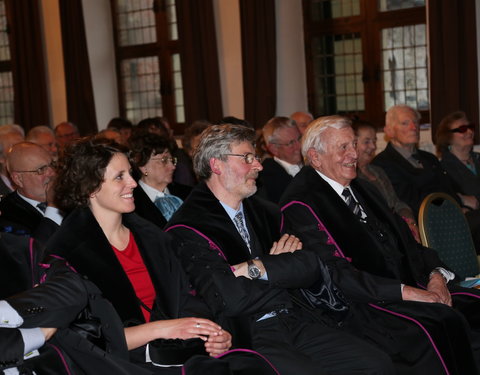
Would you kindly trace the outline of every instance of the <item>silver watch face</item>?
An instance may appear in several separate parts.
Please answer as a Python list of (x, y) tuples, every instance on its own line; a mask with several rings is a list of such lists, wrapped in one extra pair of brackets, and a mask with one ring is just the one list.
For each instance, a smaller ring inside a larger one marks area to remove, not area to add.
[(253, 264), (249, 265), (248, 266), (248, 273), (249, 277), (253, 279), (257, 279), (260, 277), (261, 273), (260, 269), (255, 265)]

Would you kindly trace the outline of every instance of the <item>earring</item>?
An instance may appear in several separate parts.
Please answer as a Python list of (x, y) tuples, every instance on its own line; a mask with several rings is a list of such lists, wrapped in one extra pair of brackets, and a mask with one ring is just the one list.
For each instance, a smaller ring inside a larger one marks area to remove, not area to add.
[(146, 170), (144, 173), (144, 176), (148, 176), (148, 172)]

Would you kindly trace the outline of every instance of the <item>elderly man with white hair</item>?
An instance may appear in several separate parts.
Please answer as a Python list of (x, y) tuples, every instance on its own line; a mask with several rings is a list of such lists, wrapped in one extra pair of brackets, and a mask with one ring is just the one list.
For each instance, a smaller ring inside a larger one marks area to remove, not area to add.
[[(391, 212), (379, 191), (367, 181), (356, 179), (357, 156), (355, 135), (349, 119), (339, 116), (329, 116), (316, 119), (309, 126), (303, 138), (302, 152), (308, 163), (297, 175), (286, 190), (281, 203), (284, 216), (284, 230), (299, 237), (306, 248), (317, 249), (317, 253), (328, 266), (334, 281), (351, 302), (360, 324), (351, 321), (350, 326), (354, 332), (372, 340), (390, 354), (401, 373), (418, 374), (430, 373), (467, 374), (477, 374), (480, 360), (478, 326), (474, 318), (480, 306), (480, 293), (456, 286), (453, 282), (455, 276), (439, 259), (435, 251), (417, 244), (403, 219)], [(470, 328), (465, 318), (469, 319)]]

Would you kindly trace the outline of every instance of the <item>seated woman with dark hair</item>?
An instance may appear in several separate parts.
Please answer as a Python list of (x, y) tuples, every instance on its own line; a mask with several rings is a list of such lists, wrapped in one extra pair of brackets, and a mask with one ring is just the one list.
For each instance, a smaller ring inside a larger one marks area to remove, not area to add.
[[(172, 343), (166, 339), (196, 339), (200, 344), (185, 348), (194, 352), (200, 350), (211, 356), (221, 355), (231, 347), (231, 335), (211, 320), (197, 316), (209, 317), (210, 313), (205, 304), (190, 293), (186, 277), (174, 253), (169, 235), (161, 231), (154, 225), (132, 212), (135, 208), (133, 190), (137, 185), (130, 172), (131, 167), (122, 147), (112, 142), (85, 138), (68, 147), (60, 161), (56, 189), (58, 204), (69, 214), (47, 245), (48, 254), (65, 259), (75, 270), (97, 285), (104, 297), (111, 302), (124, 324), (126, 341), (132, 360), (138, 364), (144, 364), (159, 358), (161, 364), (167, 365), (183, 363), (177, 351), (172, 352)], [(181, 374), (181, 368), (160, 370), (161, 373)], [(265, 372), (254, 368), (251, 373), (261, 373)], [(227, 366), (233, 366), (231, 357)], [(248, 363), (242, 360), (241, 367)]]
[(437, 154), (441, 160), (442, 165), (449, 175), (454, 186), (461, 199), (464, 206), (470, 209), (478, 209), (480, 200), (480, 154), (473, 151), (475, 125), (471, 124), (464, 112), (457, 111), (448, 115), (441, 120), (436, 133), (436, 142)]
[(172, 156), (172, 151), (168, 140), (156, 134), (146, 133), (135, 135), (131, 138), (129, 143), (131, 151), (131, 158), (137, 173), (139, 176), (138, 185), (134, 190), (134, 194), (136, 213), (146, 219), (163, 228), (175, 211), (179, 208), (183, 201), (190, 192), (191, 187), (175, 183), (172, 183), (173, 175), (176, 167), (177, 159)]

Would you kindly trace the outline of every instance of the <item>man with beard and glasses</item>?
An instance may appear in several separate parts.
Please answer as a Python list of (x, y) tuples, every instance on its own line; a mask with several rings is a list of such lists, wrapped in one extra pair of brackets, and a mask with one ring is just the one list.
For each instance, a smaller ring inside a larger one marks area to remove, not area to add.
[(281, 217), (279, 209), (273, 204), (252, 195), (256, 192), (256, 179), (262, 167), (254, 153), (254, 130), (242, 126), (227, 124), (213, 126), (202, 132), (202, 137), (194, 155), (194, 170), (202, 181), (194, 189), (167, 225), (167, 231), (173, 235), (177, 242), (179, 256), (195, 290), (205, 301), (222, 325), (233, 331), (235, 337), (241, 336), (241, 344), (250, 346), (271, 361), (281, 374), (393, 374), (392, 362), (384, 353), (364, 342), (337, 329), (332, 329), (295, 305), (294, 299), (287, 289), (308, 287), (318, 279), (321, 265), (315, 253), (306, 249), (298, 251), (302, 246), (296, 237), (287, 235), (280, 237)]

